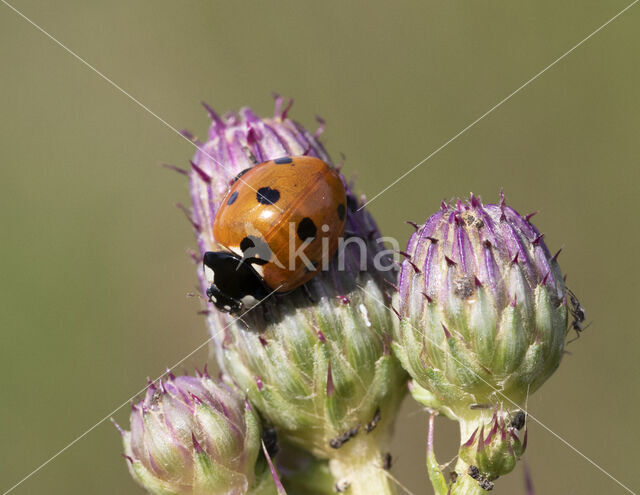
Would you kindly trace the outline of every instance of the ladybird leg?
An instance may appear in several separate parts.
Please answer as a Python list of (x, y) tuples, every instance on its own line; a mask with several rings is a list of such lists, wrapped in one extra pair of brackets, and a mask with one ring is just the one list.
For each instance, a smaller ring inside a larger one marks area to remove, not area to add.
[(301, 286), (302, 290), (311, 303), (316, 304), (317, 300), (313, 295), (308, 285), (306, 283)]

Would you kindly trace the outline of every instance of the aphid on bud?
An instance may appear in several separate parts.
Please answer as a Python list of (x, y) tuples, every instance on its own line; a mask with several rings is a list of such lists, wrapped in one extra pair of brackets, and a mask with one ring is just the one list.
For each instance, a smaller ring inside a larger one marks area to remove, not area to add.
[(360, 423), (358, 425), (349, 430), (346, 431), (337, 437), (329, 440), (330, 447), (334, 449), (338, 449), (344, 445), (348, 441), (352, 438), (356, 436), (360, 427)]
[(524, 411), (520, 410), (514, 416), (510, 423), (510, 427), (516, 429), (516, 430), (520, 430), (524, 427), (526, 420), (526, 415)]
[(365, 429), (366, 433), (369, 433), (375, 429), (381, 418), (381, 415), (379, 407), (375, 412), (373, 417), (372, 420), (365, 425)]
[(390, 470), (392, 467), (392, 460), (393, 462), (392, 456), (390, 452), (388, 452), (382, 455), (382, 468), (385, 470)]
[(586, 318), (586, 313), (584, 308), (575, 294), (571, 290), (567, 288), (567, 292), (569, 296), (569, 302), (570, 304), (569, 311), (573, 319), (571, 324), (572, 329), (576, 332), (576, 337), (567, 343), (570, 343), (576, 340), (580, 337), (580, 333), (588, 327), (589, 325), (583, 327), (583, 324)]
[(269, 426), (264, 426), (262, 434), (262, 440), (269, 456), (273, 458), (279, 451), (279, 445), (277, 433), (273, 427)]

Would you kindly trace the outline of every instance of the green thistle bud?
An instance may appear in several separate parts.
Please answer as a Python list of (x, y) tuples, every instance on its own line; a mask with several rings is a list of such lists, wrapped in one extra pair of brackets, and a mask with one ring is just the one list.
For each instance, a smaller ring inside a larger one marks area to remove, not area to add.
[(523, 441), (520, 440), (520, 431), (524, 426), (525, 413), (520, 411), (513, 416), (506, 413), (495, 410), (490, 422), (477, 426), (467, 441), (463, 443), (459, 451), (460, 458), (470, 466), (475, 466), (483, 478), (491, 481), (512, 471), (516, 463), (526, 449), (527, 437), (526, 428), (523, 434)]
[(411, 238), (407, 249), (408, 257), (403, 263), (399, 281), (398, 303), (402, 320), (398, 328), (396, 349), (401, 362), (415, 381), (414, 394), (424, 403), (457, 418), (475, 416), (470, 410), (471, 405), (491, 405), (512, 401), (519, 404), (529, 392), (533, 392), (556, 370), (562, 357), (567, 330), (567, 294), (556, 256), (550, 256), (542, 236), (531, 223), (505, 204), (503, 196), (499, 204), (483, 205), (479, 198), (472, 196), (469, 201), (443, 205)]
[(211, 495), (276, 494), (276, 486), (266, 465), (262, 459), (258, 462), (261, 445), (261, 428), (257, 417), (249, 405), (227, 386), (214, 383), (206, 374), (195, 377), (183, 376), (155, 384), (150, 384), (144, 399), (133, 406), (130, 421), (131, 431), (122, 431), (125, 454), (131, 474), (137, 482), (154, 495), (185, 494), (204, 494)]
[[(322, 459), (329, 459), (335, 479), (351, 485), (351, 493), (384, 493), (390, 491), (386, 477), (379, 467), (380, 444), (385, 442), (391, 422), (405, 392), (406, 375), (390, 351), (390, 330), (395, 323), (395, 316), (380, 301), (390, 302), (385, 285), (396, 279), (393, 270), (376, 270), (373, 265), (392, 267), (392, 261), (379, 241), (380, 235), (374, 221), (365, 210), (358, 211), (359, 202), (347, 186), (346, 228), (356, 243), (347, 241), (341, 254), (307, 284), (285, 295), (275, 294), (237, 320), (209, 305), (208, 322), (219, 365), (239, 389), (247, 392), (251, 401), (287, 442), (307, 450)], [(259, 162), (286, 156), (307, 155), (317, 157), (331, 165), (331, 160), (316, 136), (286, 117), (287, 110), (281, 111), (281, 99), (277, 99), (275, 117), (262, 119), (246, 108), (223, 119), (210, 110), (213, 121), (207, 142), (199, 144), (205, 152), (196, 153), (190, 178), (193, 203), (193, 219), (201, 255), (216, 245), (211, 231), (215, 214), (233, 176), (253, 165), (252, 156)], [(206, 285), (201, 270), (199, 275), (205, 293)]]

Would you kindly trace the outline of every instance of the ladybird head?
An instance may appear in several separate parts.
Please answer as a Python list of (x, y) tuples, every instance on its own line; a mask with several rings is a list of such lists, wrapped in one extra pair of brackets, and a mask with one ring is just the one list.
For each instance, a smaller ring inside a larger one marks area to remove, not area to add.
[(238, 312), (245, 306), (244, 298), (250, 297), (259, 300), (267, 294), (261, 278), (248, 260), (228, 251), (218, 251), (214, 252), (208, 251), (203, 258), (203, 268), (208, 286), (206, 293), (210, 301), (220, 310), (226, 312)]

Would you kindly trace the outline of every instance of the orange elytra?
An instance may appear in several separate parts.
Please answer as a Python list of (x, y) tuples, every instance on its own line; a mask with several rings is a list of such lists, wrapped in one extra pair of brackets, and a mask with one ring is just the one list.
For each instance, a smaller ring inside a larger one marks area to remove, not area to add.
[(335, 254), (345, 229), (346, 211), (346, 194), (344, 185), (338, 173), (324, 161), (310, 156), (284, 157), (258, 164), (242, 172), (232, 184), (216, 214), (213, 227), (213, 236), (223, 250), (205, 253), (204, 262), (205, 270), (210, 287), (207, 291), (209, 298), (220, 310), (233, 311), (242, 308), (241, 298), (248, 296), (259, 298), (271, 292), (286, 292), (301, 286), (315, 276)]

